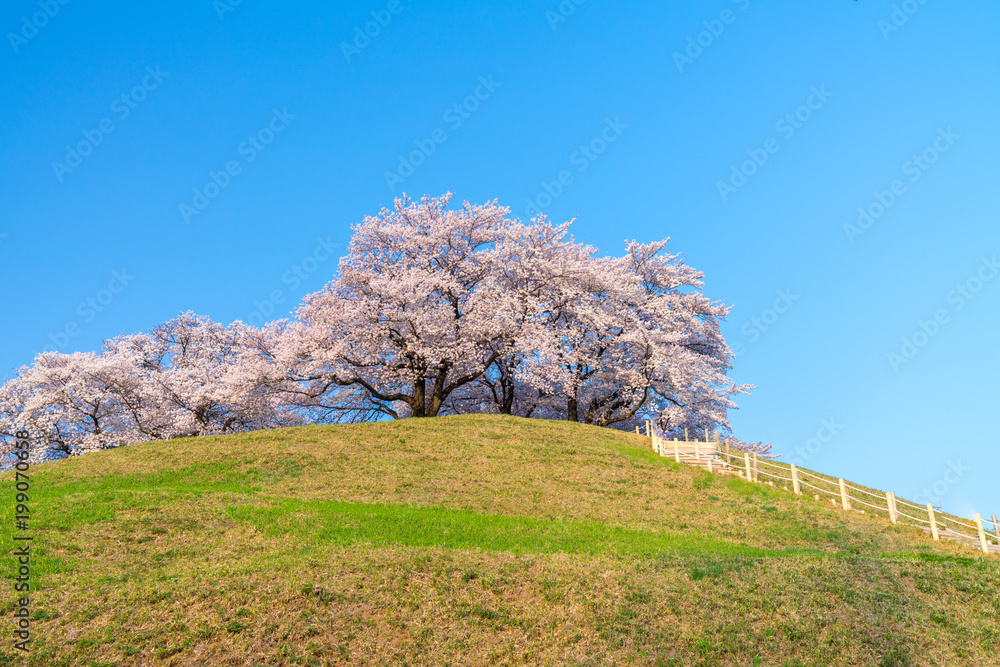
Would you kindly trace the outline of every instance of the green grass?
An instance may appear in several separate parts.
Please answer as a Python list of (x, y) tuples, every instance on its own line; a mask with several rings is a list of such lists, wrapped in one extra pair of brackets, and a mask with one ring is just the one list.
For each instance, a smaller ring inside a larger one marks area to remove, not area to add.
[(294, 535), (311, 544), (345, 546), (350, 545), (436, 547), (452, 549), (478, 549), (519, 554), (539, 553), (604, 554), (654, 556), (662, 552), (687, 555), (702, 554), (757, 557), (772, 556), (801, 552), (762, 550), (688, 534), (631, 530), (595, 522), (548, 520), (480, 514), (437, 507), (410, 507), (403, 505), (285, 500), (266, 507), (229, 506), (226, 511), (230, 517), (249, 524), (269, 536)]
[[(52, 665), (191, 664), (323, 665), (336, 664), (963, 665), (995, 665), (1000, 645), (1000, 561), (956, 544), (931, 542), (920, 530), (891, 524), (881, 516), (841, 510), (790, 491), (679, 465), (650, 451), (647, 438), (588, 426), (504, 417), (467, 416), (364, 425), (298, 428), (231, 436), (146, 443), (33, 468), (31, 498), (33, 651), (25, 657), (0, 644), (0, 664)], [(12, 627), (14, 558), (1, 563), (8, 593), (0, 621)], [(2, 510), (10, 526), (12, 504)], [(13, 485), (7, 472), (0, 485)]]

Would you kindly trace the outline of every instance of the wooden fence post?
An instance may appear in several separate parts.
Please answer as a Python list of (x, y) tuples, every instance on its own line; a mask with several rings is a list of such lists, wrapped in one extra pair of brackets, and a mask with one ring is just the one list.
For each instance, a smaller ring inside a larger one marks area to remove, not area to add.
[(759, 481), (759, 466), (758, 453), (754, 451), (753, 456), (753, 471), (754, 481)]
[(640, 435), (640, 428), (637, 424), (635, 428), (636, 432), (636, 435)]
[(744, 452), (744, 459), (746, 472), (746, 476), (748, 481), (754, 481), (752, 474), (749, 453)]
[(980, 513), (975, 513), (974, 518), (977, 528), (978, 536), (981, 548), (984, 553), (989, 553), (989, 549), (984, 530), (982, 520)]
[(696, 465), (700, 465), (700, 447), (699, 443), (696, 439), (694, 442), (695, 454), (695, 461)]
[(801, 488), (797, 468), (795, 464), (790, 464), (790, 468), (793, 486), (793, 490), (796, 495), (801, 495)]
[(714, 472), (713, 469), (713, 459), (711, 455), (710, 455), (707, 462), (707, 469), (710, 473)]
[(842, 508), (846, 510), (851, 509), (851, 504), (850, 497), (848, 493), (845, 481), (841, 478), (839, 481)]
[(895, 503), (894, 493), (890, 491), (886, 492), (887, 506), (890, 519), (893, 524), (897, 523), (898, 518), (896, 510)]
[(930, 503), (927, 503), (926, 508), (927, 508), (931, 529), (932, 536), (934, 540), (939, 540), (939, 535), (934, 512), (933, 507)]
[(647, 437), (651, 437), (652, 432), (650, 424), (651, 424), (650, 420), (646, 420), (646, 433)]
[(685, 442), (689, 442), (690, 440), (688, 429), (686, 426), (684, 430), (685, 434)]
[(1000, 545), (1000, 523), (998, 523), (997, 515), (992, 515), (992, 520), (994, 529), (994, 533), (997, 541), (997, 544)]
[(674, 439), (674, 450), (675, 462), (680, 463), (679, 443), (676, 437)]

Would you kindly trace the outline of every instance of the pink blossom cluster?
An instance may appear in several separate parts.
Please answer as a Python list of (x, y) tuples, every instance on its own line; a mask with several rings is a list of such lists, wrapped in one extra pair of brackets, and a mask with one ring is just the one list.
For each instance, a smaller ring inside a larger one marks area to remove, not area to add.
[(288, 407), (275, 390), (280, 384), (280, 375), (271, 353), (282, 328), (280, 322), (260, 330), (236, 322), (226, 327), (189, 312), (154, 328), (151, 332), (121, 336), (106, 343), (102, 352), (42, 353), (0, 387), (0, 435), (5, 441), (2, 453), (7, 455), (11, 434), (22, 429), (30, 432), (34, 460), (59, 458), (149, 440), (226, 433), (300, 424), (302, 419)]

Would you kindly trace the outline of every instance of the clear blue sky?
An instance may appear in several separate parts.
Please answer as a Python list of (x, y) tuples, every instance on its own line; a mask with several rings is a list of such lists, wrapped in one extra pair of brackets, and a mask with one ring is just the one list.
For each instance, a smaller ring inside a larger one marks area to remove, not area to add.
[[(1000, 513), (999, 280), (989, 262), (1000, 250), (1000, 128), (1000, 4), (941, 0), (890, 2), (763, 3), (758, 0), (632, 4), (546, 0), (514, 3), (383, 1), (296, 4), (229, 0), (100, 6), (79, 2), (13, 0), (0, 9), (0, 255), (3, 315), (0, 378), (45, 349), (93, 350), (115, 334), (144, 330), (189, 308), (223, 322), (287, 315), (301, 297), (331, 279), (348, 227), (400, 195), (455, 193), (456, 200), (500, 200), (523, 216), (529, 200), (558, 221), (576, 217), (576, 237), (616, 254), (626, 240), (671, 237), (673, 249), (706, 274), (706, 294), (734, 306), (724, 333), (739, 352), (733, 377), (759, 386), (732, 418), (743, 439), (770, 441), (792, 461), (914, 498), (938, 481), (937, 503), (956, 513)], [(858, 227), (859, 206), (875, 215)]]

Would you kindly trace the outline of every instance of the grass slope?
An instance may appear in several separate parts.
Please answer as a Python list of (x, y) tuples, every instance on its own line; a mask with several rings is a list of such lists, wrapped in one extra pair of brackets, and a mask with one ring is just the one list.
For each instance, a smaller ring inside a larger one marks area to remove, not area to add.
[[(466, 665), (470, 664), (803, 665), (1000, 665), (1000, 560), (950, 543), (933, 543), (919, 531), (772, 488), (675, 464), (648, 451), (648, 440), (620, 432), (566, 423), (492, 416), (465, 416), (356, 426), (313, 427), (143, 444), (32, 468), (34, 646), (27, 656), (12, 650), (14, 557), (5, 556), (4, 645), (0, 645), (0, 663), (38, 665)], [(13, 499), (11, 472), (0, 480)], [(7, 502), (4, 520), (12, 526), (13, 501)]]

